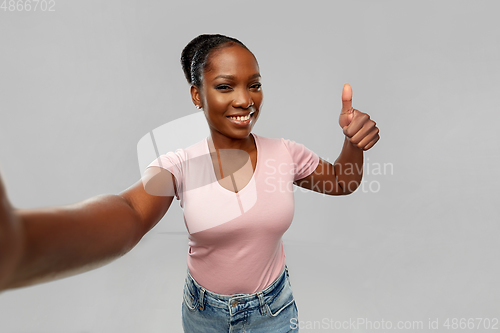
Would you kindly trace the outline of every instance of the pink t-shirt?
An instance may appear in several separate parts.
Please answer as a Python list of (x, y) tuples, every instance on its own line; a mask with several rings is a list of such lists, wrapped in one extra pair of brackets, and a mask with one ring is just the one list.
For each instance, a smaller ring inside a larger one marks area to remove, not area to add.
[(175, 175), (177, 190), (176, 196), (184, 212), (185, 224), (189, 233), (189, 248), (187, 258), (187, 264), (190, 272), (194, 279), (207, 290), (223, 295), (242, 294), (251, 294), (267, 288), (279, 275), (285, 266), (285, 255), (281, 237), (291, 224), (294, 213), (293, 181), (306, 177), (315, 170), (319, 162), (319, 156), (302, 145), (290, 140), (260, 137), (252, 133), (257, 146), (257, 164), (252, 177), (246, 186), (236, 193), (225, 188), (217, 181), (209, 148), (207, 138), (185, 149), (181, 149), (162, 155), (148, 166), (160, 166)]

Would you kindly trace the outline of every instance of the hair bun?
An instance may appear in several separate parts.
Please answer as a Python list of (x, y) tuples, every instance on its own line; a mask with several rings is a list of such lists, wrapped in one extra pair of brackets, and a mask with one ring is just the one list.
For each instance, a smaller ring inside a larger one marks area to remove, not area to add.
[(181, 63), (184, 74), (188, 83), (200, 87), (202, 83), (203, 72), (208, 65), (207, 60), (211, 51), (214, 49), (236, 44), (248, 50), (246, 46), (238, 40), (234, 38), (218, 34), (202, 34), (190, 41), (183, 50), (181, 54)]
[(214, 36), (215, 35), (203, 34), (198, 36), (189, 42), (183, 50), (181, 54), (181, 63), (184, 74), (189, 84), (192, 84), (191, 73), (191, 64), (193, 59), (196, 52), (201, 46), (201, 45)]

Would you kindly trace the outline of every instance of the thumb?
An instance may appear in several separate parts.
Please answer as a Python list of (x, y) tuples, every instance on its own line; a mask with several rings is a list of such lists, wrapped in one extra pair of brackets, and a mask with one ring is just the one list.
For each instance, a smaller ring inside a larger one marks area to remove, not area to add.
[(342, 107), (341, 112), (339, 118), (339, 125), (343, 128), (349, 125), (353, 117), (352, 98), (352, 89), (349, 83), (346, 83), (343, 88), (342, 95)]
[(343, 88), (342, 95), (342, 109), (341, 113), (345, 113), (352, 112), (352, 89), (349, 83), (345, 83)]

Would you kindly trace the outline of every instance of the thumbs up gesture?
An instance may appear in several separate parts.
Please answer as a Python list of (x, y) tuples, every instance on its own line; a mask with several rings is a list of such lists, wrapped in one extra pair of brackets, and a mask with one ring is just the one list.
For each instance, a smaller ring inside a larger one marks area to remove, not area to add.
[(339, 119), (339, 124), (348, 140), (356, 147), (365, 151), (371, 148), (379, 139), (379, 130), (376, 126), (375, 122), (371, 120), (369, 115), (352, 108), (352, 87), (347, 83), (343, 86), (342, 99), (342, 107)]

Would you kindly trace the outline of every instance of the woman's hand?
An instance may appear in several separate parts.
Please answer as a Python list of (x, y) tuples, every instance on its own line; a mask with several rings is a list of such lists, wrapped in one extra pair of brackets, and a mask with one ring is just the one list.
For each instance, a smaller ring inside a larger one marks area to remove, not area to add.
[(369, 115), (352, 108), (352, 88), (347, 82), (344, 86), (342, 94), (342, 109), (339, 118), (339, 124), (350, 143), (356, 147), (365, 151), (374, 146), (379, 139), (379, 130), (376, 126), (375, 122), (371, 120)]
[(22, 252), (22, 234), (21, 225), (18, 217), (15, 213), (9, 201), (0, 175), (0, 292), (6, 286), (12, 277), (14, 271), (20, 260)]

